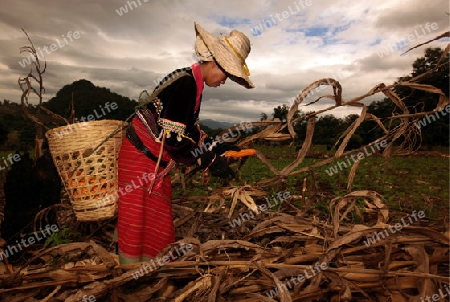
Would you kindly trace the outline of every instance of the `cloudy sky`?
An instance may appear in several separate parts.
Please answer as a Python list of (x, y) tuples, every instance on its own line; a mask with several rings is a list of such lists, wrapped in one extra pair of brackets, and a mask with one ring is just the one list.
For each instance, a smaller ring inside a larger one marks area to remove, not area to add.
[[(252, 49), (247, 61), (256, 88), (248, 90), (231, 81), (218, 88), (204, 88), (201, 119), (211, 118), (220, 121), (236, 122), (258, 120), (261, 112), (272, 113), (274, 107), (284, 104), (291, 105), (294, 97), (307, 85), (323, 77), (333, 77), (341, 83), (345, 100), (365, 93), (378, 83), (390, 84), (401, 76), (410, 74), (413, 61), (423, 55), (424, 47), (412, 51), (406, 56), (399, 55), (409, 47), (433, 38), (449, 29), (449, 17), (445, 13), (450, 11), (447, 0), (383, 0), (379, 1), (359, 0), (245, 0), (208, 1), (204, 0), (117, 0), (99, 1), (75, 0), (71, 1), (51, 0), (3, 0), (0, 9), (0, 100), (20, 101), (20, 91), (16, 79), (27, 74), (26, 54), (19, 54), (19, 48), (29, 44), (21, 28), (26, 30), (47, 61), (47, 72), (43, 75), (46, 89), (44, 100), (50, 99), (63, 86), (79, 79), (86, 79), (101, 87), (106, 87), (117, 93), (135, 99), (143, 89), (153, 90), (156, 80), (172, 70), (193, 64), (194, 20), (214, 34), (225, 34), (235, 28), (250, 36)], [(304, 111), (316, 110), (332, 104), (332, 100), (324, 100), (314, 105), (300, 108)], [(339, 108), (330, 112), (340, 117), (359, 111), (349, 108)], [(444, 47), (445, 41), (428, 44), (434, 47)], [(329, 88), (319, 91), (324, 94), (331, 92)], [(367, 100), (382, 99), (381, 94)]]

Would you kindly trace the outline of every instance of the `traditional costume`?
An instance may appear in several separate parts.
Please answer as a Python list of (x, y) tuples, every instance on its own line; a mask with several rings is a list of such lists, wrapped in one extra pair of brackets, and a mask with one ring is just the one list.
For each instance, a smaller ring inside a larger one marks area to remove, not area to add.
[[(171, 201), (171, 183), (169, 173), (175, 163), (191, 166), (197, 163), (197, 153), (193, 151), (197, 148), (202, 148), (202, 144), (207, 137), (198, 124), (198, 120), (204, 83), (199, 62), (189, 67), (176, 70), (165, 77), (155, 89), (157, 96), (152, 95), (147, 105), (137, 111), (128, 128), (121, 147), (118, 166), (119, 188), (118, 215), (117, 229), (119, 258), (121, 263), (145, 261), (155, 257), (162, 249), (175, 241), (175, 232), (173, 223)], [(233, 29), (229, 36), (217, 37), (209, 33), (195, 23), (196, 35), (195, 50), (201, 61), (216, 61), (232, 80), (248, 88), (254, 88), (253, 84), (248, 77), (249, 73), (245, 60), (250, 51), (250, 40), (242, 33)], [(218, 165), (220, 158), (209, 156), (209, 163), (202, 162), (202, 168)], [(212, 150), (204, 153), (213, 154)]]

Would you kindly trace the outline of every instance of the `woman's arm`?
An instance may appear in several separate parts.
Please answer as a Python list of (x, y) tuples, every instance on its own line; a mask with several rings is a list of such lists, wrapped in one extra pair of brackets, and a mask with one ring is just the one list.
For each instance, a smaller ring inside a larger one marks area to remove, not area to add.
[(200, 152), (199, 143), (202, 137), (202, 132), (196, 124), (197, 115), (194, 112), (196, 97), (196, 86), (194, 78), (189, 76), (184, 76), (179, 79), (166, 88), (160, 93), (158, 97), (161, 101), (163, 105), (158, 123), (162, 129), (162, 133), (165, 137), (165, 150), (170, 154), (174, 161), (188, 165), (195, 164)]

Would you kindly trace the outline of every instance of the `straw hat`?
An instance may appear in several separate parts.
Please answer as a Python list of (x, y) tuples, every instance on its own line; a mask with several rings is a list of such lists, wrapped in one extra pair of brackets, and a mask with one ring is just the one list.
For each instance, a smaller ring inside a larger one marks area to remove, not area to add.
[(200, 25), (195, 22), (196, 37), (195, 50), (200, 59), (204, 61), (211, 61), (214, 59), (229, 75), (230, 79), (247, 88), (253, 88), (255, 87), (249, 78), (250, 73), (245, 60), (250, 52), (251, 48), (249, 38), (241, 32), (233, 29), (228, 36), (223, 36), (217, 37), (203, 29)]

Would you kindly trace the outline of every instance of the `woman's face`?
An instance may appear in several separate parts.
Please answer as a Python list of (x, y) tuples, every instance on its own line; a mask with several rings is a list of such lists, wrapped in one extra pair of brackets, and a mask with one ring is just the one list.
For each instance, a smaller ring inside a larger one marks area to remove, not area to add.
[(215, 61), (211, 61), (207, 63), (206, 67), (203, 71), (202, 70), (205, 83), (207, 85), (211, 87), (217, 87), (225, 83), (226, 79), (227, 79), (227, 75)]

